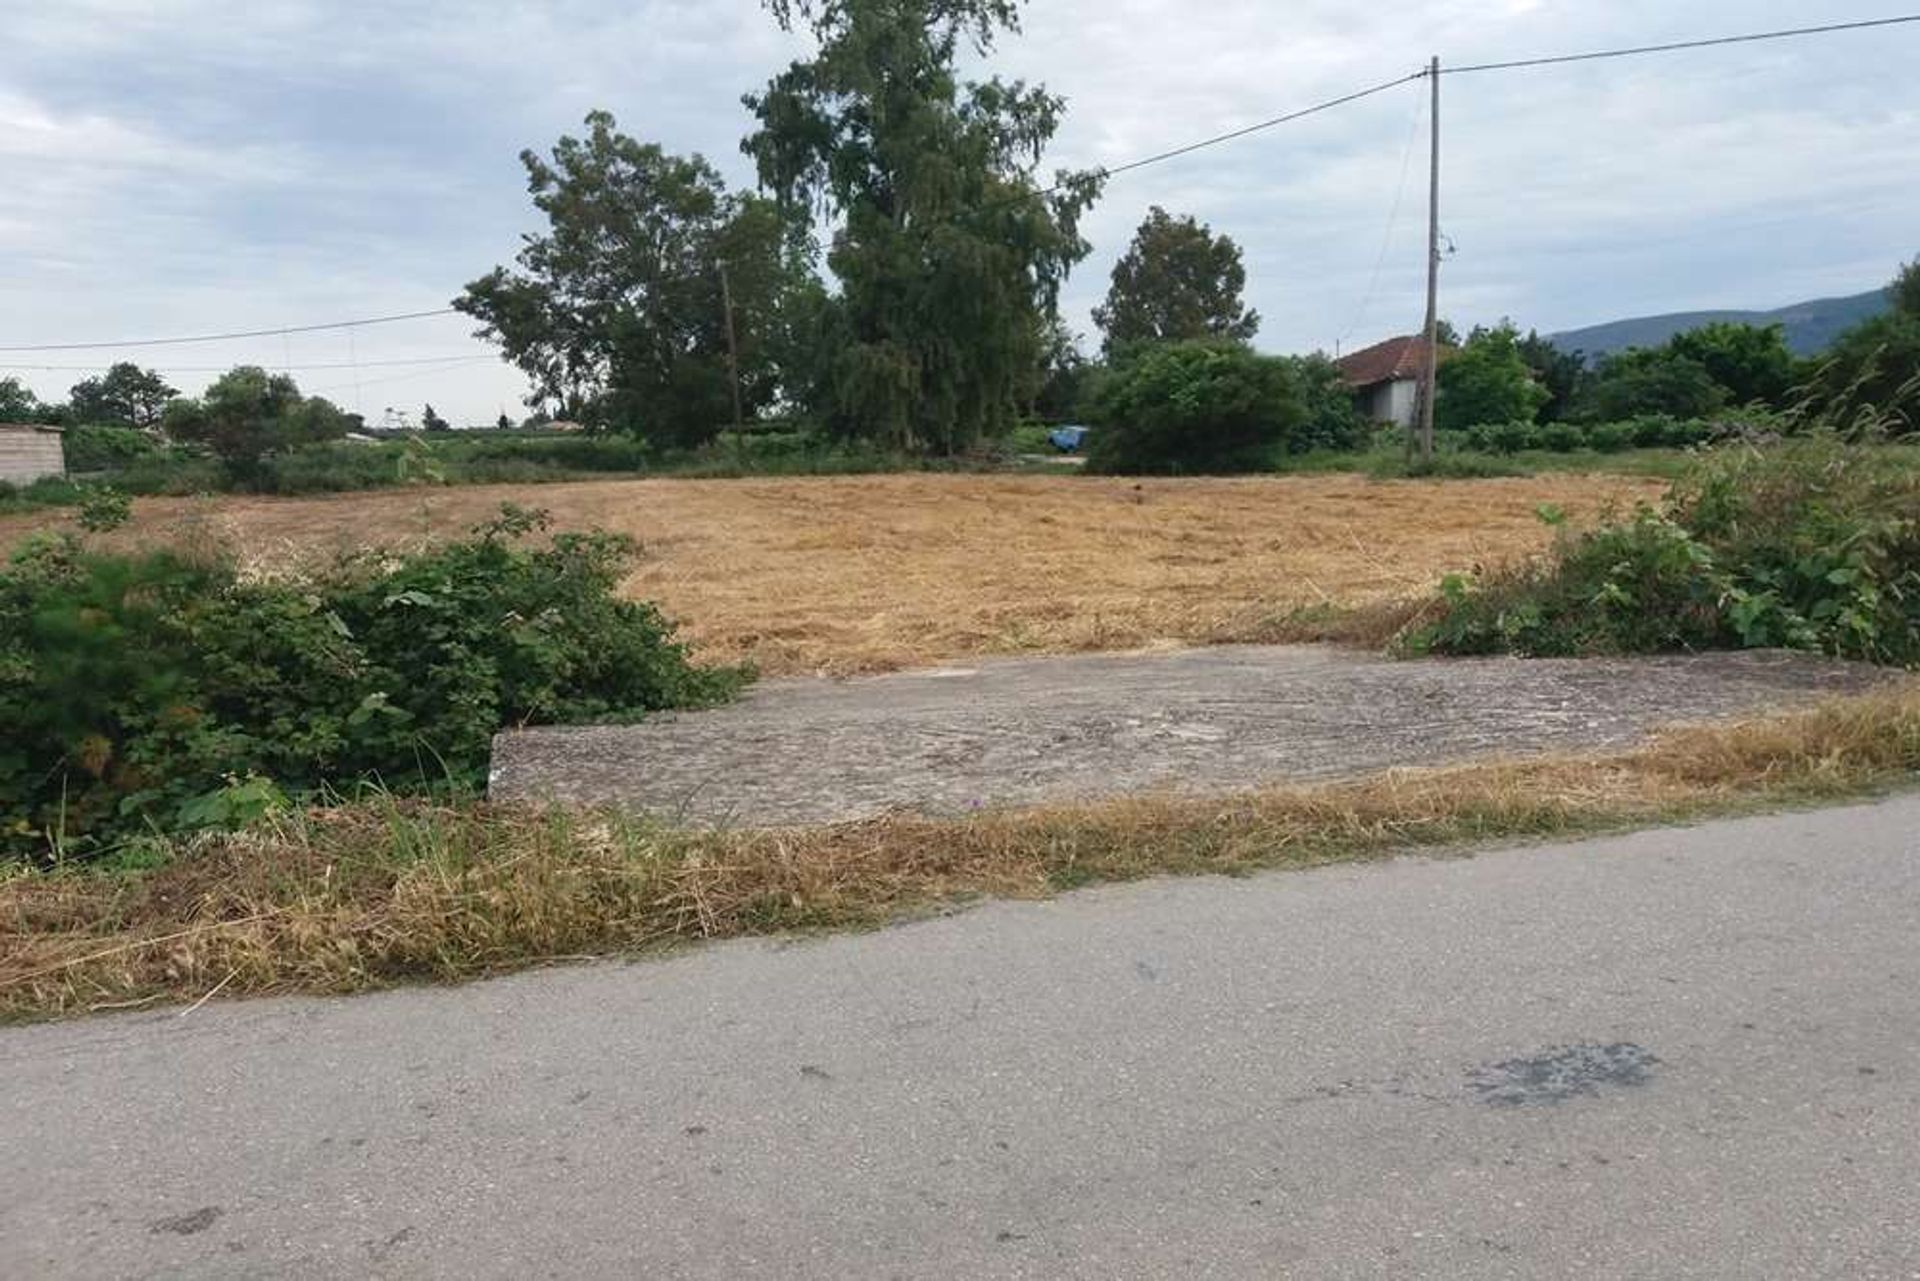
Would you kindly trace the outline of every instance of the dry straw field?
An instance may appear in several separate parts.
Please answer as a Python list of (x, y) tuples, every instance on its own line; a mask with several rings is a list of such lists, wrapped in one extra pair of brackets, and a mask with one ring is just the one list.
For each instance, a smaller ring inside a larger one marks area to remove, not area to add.
[[(881, 671), (982, 654), (1133, 648), (1158, 644), (1273, 639), (1299, 635), (1298, 616), (1424, 596), (1445, 573), (1537, 552), (1551, 536), (1535, 513), (1545, 503), (1578, 519), (1661, 492), (1659, 482), (1593, 474), (1443, 481), (1375, 481), (1347, 475), (1181, 480), (909, 474), (748, 480), (648, 480), (392, 491), (298, 499), (146, 500), (121, 539), (220, 538), (263, 569), (282, 568), (367, 543), (395, 545), (457, 534), (510, 501), (549, 509), (560, 528), (600, 527), (631, 534), (643, 548), (629, 591), (660, 602), (711, 660), (752, 660), (768, 675)], [(0, 543), (63, 516), (0, 521)]]

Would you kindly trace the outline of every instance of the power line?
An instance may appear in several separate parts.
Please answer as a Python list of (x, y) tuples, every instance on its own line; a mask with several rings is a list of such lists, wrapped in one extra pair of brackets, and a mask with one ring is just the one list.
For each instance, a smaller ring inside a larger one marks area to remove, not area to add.
[[(1105, 179), (1147, 167), (1331, 110), (1337, 107), (1371, 97), (1425, 77), (1426, 69), (1418, 71), (1300, 109), (1205, 138), (1113, 167), (1099, 166), (1076, 175), (1076, 179), (1091, 173)], [(1045, 188), (1023, 193), (979, 207), (978, 212), (1057, 194), (1072, 185), (1073, 179)]]
[[(388, 367), (443, 363), (447, 361), (475, 358), (473, 352), (426, 357), (365, 361), (273, 364), (275, 369), (304, 371)], [(40, 372), (98, 372), (100, 365), (55, 365), (16, 363), (0, 363), (0, 369)], [(152, 368), (168, 373), (225, 373), (237, 364), (272, 362), (255, 362), (237, 361), (223, 365), (189, 365), (155, 364)]]
[(341, 321), (266, 329), (184, 337), (57, 344), (0, 346), (0, 352), (18, 353), (23, 352), (90, 350), (178, 345), (297, 334), (384, 324), (454, 314), (457, 309), (449, 307), (431, 310)]
[(1115, 167), (1099, 170), (1106, 176), (1110, 177), (1153, 165), (1320, 113), (1379, 94), (1424, 77), (1426, 72), (1422, 70), (1301, 109), (1165, 151)]
[[(1548, 66), (1880, 28), (1920, 23), (1920, 14), (1898, 16), (1580, 53), (1441, 67), (1438, 75), (1457, 75)], [(1111, 167), (1097, 167), (1090, 172), (1106, 179), (1165, 162), (1353, 103), (1435, 74), (1425, 66), (1415, 72), (1289, 112)], [(0, 353), (94, 350), (180, 345), (356, 328), (455, 314), (457, 308), (444, 308), (334, 322), (196, 336), (58, 344), (0, 345)], [(1072, 180), (985, 205), (974, 212), (1057, 194), (1071, 185)]]
[(1885, 27), (1920, 22), (1920, 13), (1879, 19), (1846, 22), (1737, 35), (1573, 54), (1455, 66), (1443, 66), (1439, 72), (1443, 76), (1564, 64), (1774, 40)]
[(1414, 109), (1410, 114), (1397, 185), (1377, 257), (1370, 275), (1366, 291), (1347, 326), (1335, 341), (1336, 350), (1357, 330), (1376, 294), (1402, 207), (1417, 128), (1426, 106), (1426, 96), (1417, 94)]
[[(1847, 22), (1565, 55), (1441, 67), (1441, 76), (1562, 64), (1870, 29), (1920, 22), (1920, 13), (1888, 18)], [(1230, 130), (1116, 166), (1095, 166), (1090, 172), (1104, 179), (1145, 168), (1371, 97), (1410, 82), (1428, 78), (1432, 70), (1424, 66), (1417, 71), (1295, 111)], [(982, 206), (977, 212), (1059, 193), (1072, 184), (1063, 182)]]
[(308, 389), (308, 394), (323, 395), (351, 390), (357, 393), (360, 388), (378, 386), (449, 372), (483, 363), (493, 363), (497, 357), (487, 355), (458, 358), (437, 367), (374, 379), (369, 379)]

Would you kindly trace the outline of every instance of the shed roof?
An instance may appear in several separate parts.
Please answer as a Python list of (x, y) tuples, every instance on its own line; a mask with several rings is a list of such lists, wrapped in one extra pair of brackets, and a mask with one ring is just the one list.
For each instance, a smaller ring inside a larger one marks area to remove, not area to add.
[[(1342, 357), (1336, 363), (1348, 383), (1358, 389), (1388, 382), (1418, 378), (1424, 368), (1427, 350), (1426, 340), (1421, 335), (1395, 337)], [(1443, 362), (1455, 350), (1443, 344), (1439, 347), (1439, 357)]]

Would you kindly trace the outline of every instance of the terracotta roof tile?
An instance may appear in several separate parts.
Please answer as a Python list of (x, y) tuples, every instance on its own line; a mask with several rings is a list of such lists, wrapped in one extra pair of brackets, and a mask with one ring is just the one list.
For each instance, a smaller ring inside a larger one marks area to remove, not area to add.
[[(1358, 389), (1386, 382), (1419, 377), (1424, 366), (1426, 343), (1422, 336), (1403, 336), (1390, 339), (1340, 358), (1336, 363), (1349, 384)], [(1440, 350), (1440, 359), (1445, 360), (1454, 350), (1443, 345)]]

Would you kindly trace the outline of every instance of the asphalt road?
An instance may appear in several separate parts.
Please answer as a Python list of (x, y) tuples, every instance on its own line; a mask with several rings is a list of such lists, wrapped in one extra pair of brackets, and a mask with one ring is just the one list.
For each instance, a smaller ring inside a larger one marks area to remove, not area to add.
[(1162, 881), (994, 906), (863, 936), (712, 947), (666, 961), (580, 966), (465, 987), (347, 999), (239, 1003), (0, 1031), (0, 1271), (10, 1277), (214, 1276), (701, 1277), (1300, 1276), (1916, 1277), (1920, 1258), (1920, 796), (1885, 803), (1547, 848), (1223, 880)]

